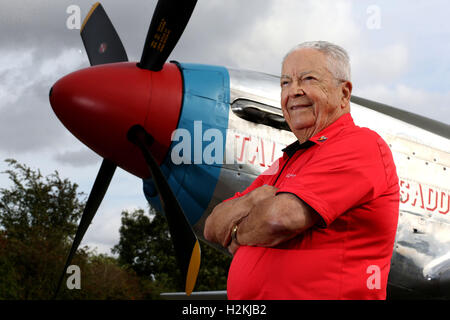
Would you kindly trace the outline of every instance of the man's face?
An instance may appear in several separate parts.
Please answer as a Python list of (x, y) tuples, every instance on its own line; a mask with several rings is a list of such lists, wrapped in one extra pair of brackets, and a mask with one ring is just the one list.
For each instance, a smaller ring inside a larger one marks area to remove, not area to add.
[(349, 110), (345, 108), (345, 103), (343, 103), (343, 92), (341, 82), (334, 78), (334, 77), (328, 69), (327, 58), (324, 54), (317, 50), (309, 48), (304, 48), (292, 52), (285, 60), (282, 67), (281, 84), (281, 104), (283, 113), (286, 120), (293, 133), (301, 140), (299, 136), (306, 140), (319, 132), (328, 126)]

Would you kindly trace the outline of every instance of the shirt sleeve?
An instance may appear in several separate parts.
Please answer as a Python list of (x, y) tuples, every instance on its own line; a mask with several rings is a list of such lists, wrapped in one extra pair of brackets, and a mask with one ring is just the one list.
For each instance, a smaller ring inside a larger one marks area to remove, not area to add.
[[(327, 227), (338, 217), (350, 209), (360, 205), (377, 197), (386, 189), (387, 185), (386, 171), (381, 148), (388, 148), (384, 141), (375, 133), (369, 132), (362, 137), (354, 135), (342, 138), (338, 137), (323, 144), (319, 148), (307, 163), (297, 170), (295, 178), (284, 179), (277, 193), (285, 192), (294, 194), (308, 204), (322, 217), (323, 223), (322, 227)], [(387, 153), (391, 155), (389, 148)]]

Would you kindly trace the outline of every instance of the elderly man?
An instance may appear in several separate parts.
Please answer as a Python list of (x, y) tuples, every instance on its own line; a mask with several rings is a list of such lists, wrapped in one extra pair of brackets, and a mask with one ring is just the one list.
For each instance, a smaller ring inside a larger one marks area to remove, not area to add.
[(229, 299), (385, 299), (387, 282), (397, 225), (399, 205), (399, 193), (398, 180), (391, 152), (380, 136), (371, 130), (354, 125), (350, 112), (350, 98), (352, 89), (348, 54), (341, 48), (326, 41), (301, 43), (287, 54), (282, 64), (281, 85), (281, 105), (284, 116), (297, 141), (285, 148), (283, 156), (277, 160), (277, 172), (260, 175), (247, 189), (217, 206), (205, 222), (205, 239), (222, 244), (234, 255), (229, 271), (227, 288)]

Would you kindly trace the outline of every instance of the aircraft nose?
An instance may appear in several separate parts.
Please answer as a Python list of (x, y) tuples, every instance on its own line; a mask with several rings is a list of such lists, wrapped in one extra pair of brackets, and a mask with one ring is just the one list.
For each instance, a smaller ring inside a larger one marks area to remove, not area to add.
[(55, 113), (62, 123), (83, 143), (104, 158), (111, 160), (127, 171), (142, 178), (149, 178), (149, 172), (140, 152), (134, 145), (127, 140), (127, 132), (134, 125), (140, 125), (156, 139), (151, 150), (159, 164), (163, 162), (171, 143), (171, 134), (176, 128), (181, 109), (182, 93), (182, 81), (180, 72), (175, 64), (165, 64), (163, 70), (154, 72), (136, 67), (136, 63), (126, 62), (95, 66), (77, 71), (66, 76), (56, 82), (49, 92), (50, 103)]

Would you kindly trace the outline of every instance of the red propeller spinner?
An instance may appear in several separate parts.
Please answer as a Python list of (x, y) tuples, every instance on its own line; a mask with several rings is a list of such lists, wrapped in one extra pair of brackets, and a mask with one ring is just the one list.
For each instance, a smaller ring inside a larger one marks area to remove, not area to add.
[(74, 72), (56, 82), (50, 92), (50, 102), (54, 111), (62, 123), (80, 140), (101, 156), (112, 161), (122, 168), (141, 178), (149, 178), (149, 169), (142, 160), (142, 156), (138, 148), (127, 140), (127, 132), (134, 125), (139, 124), (154, 137), (155, 141), (150, 150), (160, 165), (170, 146), (172, 133), (177, 127), (182, 101), (182, 79), (180, 71), (174, 63), (166, 63), (161, 71), (155, 72), (139, 68), (133, 62), (122, 62), (91, 67)]

